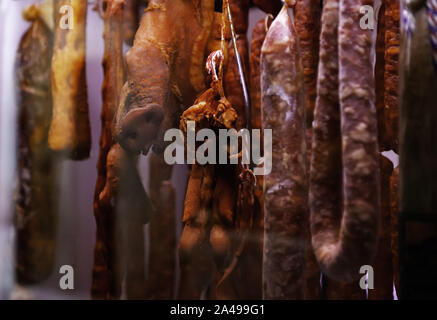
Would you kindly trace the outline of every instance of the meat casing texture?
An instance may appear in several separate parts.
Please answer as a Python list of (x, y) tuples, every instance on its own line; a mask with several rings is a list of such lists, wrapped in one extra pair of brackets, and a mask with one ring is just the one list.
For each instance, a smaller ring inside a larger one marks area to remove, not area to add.
[(272, 172), (265, 176), (264, 185), (265, 206), (264, 231), (263, 295), (264, 299), (303, 299), (305, 256), (305, 221), (307, 214), (306, 142), (303, 73), (297, 34), (292, 21), (288, 13), (288, 6), (284, 5), (282, 10), (270, 27), (262, 48), (261, 63), (261, 79), (263, 130), (272, 129)]
[(398, 103), (399, 81), (399, 61), (400, 39), (400, 0), (387, 0), (385, 6), (385, 61), (384, 86), (385, 90), (384, 97), (387, 136), (388, 140), (386, 149), (392, 149), (398, 153), (399, 137), (399, 107)]
[[(310, 183), (310, 210), (314, 211), (314, 207), (322, 206), (335, 215), (333, 219), (339, 222), (341, 215), (341, 151), (340, 118), (338, 90), (338, 0), (325, 0), (323, 9), (320, 48), (320, 57), (317, 86), (318, 90), (313, 123), (313, 142), (311, 152)], [(327, 299), (345, 299), (346, 297), (361, 298), (361, 294), (356, 295), (356, 289), (342, 283), (338, 283), (333, 280), (325, 279), (324, 284), (324, 291)], [(320, 180), (330, 184), (325, 184), (326, 188), (320, 193), (320, 188), (314, 189)], [(314, 195), (321, 196), (326, 203), (313, 202)], [(329, 155), (322, 151), (328, 149)], [(319, 163), (314, 163), (317, 158)]]
[[(316, 257), (324, 273), (334, 280), (345, 282), (350, 282), (358, 278), (360, 267), (371, 262), (376, 252), (379, 227), (379, 211), (380, 197), (376, 110), (374, 104), (373, 74), (371, 60), (371, 31), (360, 29), (360, 6), (373, 3), (365, 1), (341, 0), (340, 2), (327, 0), (323, 8), (320, 54), (318, 99), (316, 105), (311, 165), (310, 198), (312, 242)], [(341, 124), (341, 143), (338, 143), (340, 132), (338, 121), (339, 113), (335, 86), (337, 74), (339, 74), (339, 93)], [(337, 60), (336, 26), (339, 20), (339, 51)], [(340, 210), (343, 194), (343, 214)], [(337, 73), (337, 61), (339, 62), (339, 73)], [(338, 167), (343, 164), (343, 169)]]
[(124, 5), (123, 12), (123, 26), (122, 24), (123, 32), (123, 39), (126, 44), (131, 45), (133, 44), (134, 37), (139, 25), (139, 14), (140, 0), (126, 0)]
[[(53, 32), (41, 16), (41, 7), (32, 6), (23, 13), (26, 18), (31, 21), (31, 25), (20, 40), (17, 55), (16, 68), (19, 99), (18, 120), (18, 156), (17, 188), (15, 200), (16, 250), (16, 278), (19, 284), (37, 283), (45, 279), (51, 274), (55, 260), (56, 236), (58, 180), (59, 160), (55, 153), (49, 148), (47, 140), (52, 109), (52, 103), (50, 85), (50, 70), (53, 40)], [(52, 17), (50, 10), (48, 16)]]
[[(89, 155), (91, 144), (91, 137), (88, 110), (86, 75), (85, 61), (86, 57), (85, 48), (85, 43), (87, 7), (87, 1), (77, 0), (56, 0), (55, 13), (56, 18), (54, 47), (53, 52), (51, 78), (53, 102), (53, 112), (49, 134), (49, 145), (53, 150), (65, 152), (71, 158), (77, 160), (86, 159)], [(71, 14), (69, 22), (73, 28), (69, 29), (64, 26), (66, 15), (66, 8), (72, 8), (67, 11)]]
[[(152, 144), (155, 149), (161, 150), (165, 148), (164, 135), (167, 129), (175, 127), (182, 109), (182, 105), (186, 106), (190, 105), (198, 94), (206, 88), (204, 67), (205, 57), (205, 52), (211, 32), (214, 15), (214, 0), (195, 1), (175, 0), (149, 0), (147, 8), (142, 16), (140, 26), (136, 34), (133, 47), (126, 53), (127, 79), (122, 91), (119, 108), (117, 112), (115, 130), (118, 141), (125, 149), (133, 153), (147, 153)], [(169, 103), (169, 99), (178, 99), (178, 104)]]
[[(308, 145), (311, 146), (312, 133), (311, 131), (316, 95), (317, 70), (319, 54), (319, 41), (320, 29), (321, 7), (319, 0), (297, 0), (295, 6), (294, 13), (296, 28), (302, 54), (302, 60), (304, 73), (305, 91), (305, 101), (307, 128), (307, 137)], [(320, 278), (320, 271), (311, 246), (311, 235), (309, 222), (308, 218), (307, 225), (307, 239), (306, 270), (305, 299), (320, 299), (321, 295)], [(311, 155), (311, 148), (308, 148), (308, 160)]]
[(307, 125), (311, 128), (316, 97), (317, 68), (318, 64), (319, 39), (320, 27), (320, 19), (321, 11), (320, 0), (297, 0), (295, 8), (295, 19), (296, 29), (299, 37), (299, 41), (302, 54), (302, 60), (304, 72), (305, 90), (305, 101)]

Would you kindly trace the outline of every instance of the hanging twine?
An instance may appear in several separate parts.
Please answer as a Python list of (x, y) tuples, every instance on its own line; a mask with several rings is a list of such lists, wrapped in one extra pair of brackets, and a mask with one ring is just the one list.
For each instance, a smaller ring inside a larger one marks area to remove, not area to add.
[(434, 65), (437, 69), (437, 0), (428, 0), (426, 6), (427, 6), (428, 14), (428, 19), (430, 35), (430, 41), (433, 53), (434, 61)]

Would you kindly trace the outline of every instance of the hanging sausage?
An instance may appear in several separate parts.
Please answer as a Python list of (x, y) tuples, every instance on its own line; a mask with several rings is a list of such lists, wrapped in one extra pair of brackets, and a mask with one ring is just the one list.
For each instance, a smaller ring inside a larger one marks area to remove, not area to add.
[(272, 24), (267, 34), (262, 48), (261, 63), (261, 88), (263, 124), (263, 130), (272, 129), (272, 172), (264, 177), (264, 194), (265, 200), (264, 225), (263, 298), (268, 299), (303, 299), (305, 256), (305, 222), (307, 215), (307, 179), (305, 119), (303, 72), (298, 38), (293, 22), (288, 13), (288, 6), (284, 5), (281, 11)]
[[(359, 271), (361, 266), (372, 262), (376, 249), (379, 226), (379, 206), (380, 202), (379, 183), (379, 160), (378, 152), (376, 111), (373, 102), (373, 75), (371, 59), (371, 31), (361, 29), (359, 8), (365, 2), (348, 0), (334, 1), (328, 0), (323, 8), (320, 56), (318, 99), (316, 105), (311, 166), (310, 199), (312, 241), (315, 254), (323, 272), (329, 277), (337, 281), (350, 282), (360, 277)], [(336, 30), (339, 21), (339, 44), (337, 57)], [(337, 92), (337, 82), (340, 88)]]
[(115, 0), (104, 0), (103, 7), (104, 30), (103, 35), (105, 47), (103, 60), (104, 78), (102, 89), (103, 104), (101, 113), (102, 129), (98, 167), (98, 176), (95, 189), (94, 212), (97, 228), (97, 234), (94, 258), (92, 293), (94, 298), (104, 299), (108, 298), (115, 299), (120, 298), (122, 281), (126, 274), (126, 290), (127, 298), (145, 298), (144, 250), (144, 235), (143, 226), (151, 212), (151, 206), (142, 184), (137, 168), (137, 156), (128, 155), (113, 139), (113, 123), (119, 100), (119, 96), (124, 80), (123, 72), (122, 47), (123, 36), (122, 31), (122, 3)]
[(386, 150), (390, 148), (397, 152), (398, 152), (399, 138), (399, 118), (398, 91), (399, 83), (399, 58), (400, 36), (400, 0), (386, 0), (385, 19), (385, 61), (384, 84), (385, 91), (384, 96), (385, 111), (387, 138), (389, 139)]
[(163, 155), (158, 155), (152, 154), (149, 163), (150, 167), (149, 172), (150, 197), (156, 212), (151, 218), (149, 226), (149, 235), (150, 243), (147, 286), (147, 294), (149, 299), (173, 299), (175, 282), (174, 284), (176, 266), (175, 253), (177, 246), (176, 242), (175, 197), (175, 192), (171, 182), (172, 167), (165, 162)]
[(21, 39), (18, 47), (16, 66), (19, 105), (18, 110), (18, 159), (17, 186), (15, 198), (16, 252), (16, 273), (17, 281), (21, 284), (33, 284), (45, 280), (52, 272), (55, 259), (58, 204), (57, 200), (58, 196), (60, 172), (60, 157), (49, 148), (48, 141), (49, 124), (52, 113), (52, 102), (50, 80), (50, 72), (53, 44), (53, 1), (48, 0), (37, 5), (33, 5), (23, 11), (23, 15), (31, 24)]

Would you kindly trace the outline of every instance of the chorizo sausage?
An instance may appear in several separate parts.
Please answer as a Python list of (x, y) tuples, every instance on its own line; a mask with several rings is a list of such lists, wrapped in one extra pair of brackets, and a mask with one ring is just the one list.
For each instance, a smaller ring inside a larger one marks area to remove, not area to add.
[(399, 107), (398, 103), (399, 81), (399, 61), (400, 39), (400, 1), (396, 0), (386, 0), (385, 19), (385, 61), (384, 84), (385, 91), (384, 94), (384, 98), (386, 118), (386, 129), (388, 133), (388, 137), (390, 144), (388, 147), (398, 153), (399, 129)]
[(268, 299), (303, 299), (305, 256), (305, 221), (307, 214), (306, 141), (305, 130), (305, 118), (303, 76), (302, 64), (299, 49), (299, 42), (295, 28), (288, 12), (288, 6), (284, 5), (281, 11), (270, 27), (262, 48), (261, 61), (261, 79), (263, 130), (272, 129), (272, 171), (264, 177), (265, 214), (264, 223), (263, 298)]
[(299, 38), (302, 55), (302, 60), (304, 72), (305, 90), (305, 99), (307, 126), (311, 128), (313, 117), (314, 108), (316, 97), (316, 89), (319, 43), (321, 7), (319, 0), (297, 0), (295, 7), (295, 20), (296, 28)]
[[(374, 97), (373, 74), (371, 60), (371, 34), (369, 30), (362, 30), (359, 24), (361, 5), (371, 3), (366, 1), (340, 0), (326, 0), (323, 10), (318, 83), (319, 88), (316, 106), (311, 164), (310, 199), (312, 242), (315, 254), (323, 272), (335, 281), (350, 282), (358, 278), (360, 267), (371, 262), (376, 252), (377, 238), (379, 227), (379, 210), (380, 198), (376, 111), (373, 102)], [(337, 53), (337, 24), (339, 20), (339, 44)], [(343, 206), (340, 204), (343, 194)], [(341, 115), (341, 131), (339, 124)], [(337, 82), (340, 88), (337, 92)]]

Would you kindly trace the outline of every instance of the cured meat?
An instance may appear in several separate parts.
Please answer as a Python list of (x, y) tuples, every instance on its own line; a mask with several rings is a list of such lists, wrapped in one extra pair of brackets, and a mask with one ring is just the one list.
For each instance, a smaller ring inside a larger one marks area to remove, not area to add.
[(230, 8), (234, 26), (236, 34), (246, 34), (248, 28), (249, 4), (249, 0), (229, 0), (229, 6)]
[[(214, 0), (194, 1), (177, 0), (164, 2), (157, 0), (150, 0), (141, 20), (140, 26), (137, 32), (133, 46), (126, 55), (127, 73), (127, 80), (122, 91), (119, 108), (116, 116), (115, 135), (122, 146), (131, 153), (147, 153), (152, 145), (155, 151), (162, 151), (165, 147), (163, 136), (167, 129), (175, 127), (182, 110), (181, 105), (187, 106), (191, 105), (197, 95), (206, 88), (204, 67), (205, 63), (205, 52), (212, 29), (214, 14)], [(178, 104), (167, 103), (169, 99), (178, 99)]]
[(393, 163), (382, 155), (380, 156), (381, 166), (381, 202), (382, 224), (381, 233), (379, 239), (378, 249), (375, 261), (372, 265), (374, 269), (374, 288), (368, 290), (366, 295), (366, 290), (360, 288), (358, 280), (351, 283), (341, 283), (328, 279), (326, 283), (325, 291), (327, 300), (364, 300), (368, 298), (370, 300), (393, 300), (393, 265), (391, 245), (391, 218), (390, 195), (390, 178), (393, 168)]
[(213, 278), (214, 262), (211, 246), (208, 240), (208, 234), (210, 226), (210, 218), (211, 202), (213, 194), (213, 184), (214, 166), (209, 165), (201, 166), (196, 164), (192, 166), (185, 199), (183, 220), (184, 224), (184, 228), (179, 243), (179, 253), (181, 273), (180, 287), (178, 297), (181, 299), (199, 299)]
[(305, 222), (307, 215), (307, 207), (306, 146), (303, 74), (298, 37), (292, 21), (288, 13), (288, 6), (284, 5), (280, 13), (273, 22), (268, 32), (262, 48), (261, 65), (261, 82), (263, 122), (263, 129), (273, 129), (272, 158), (272, 172), (264, 177), (264, 194), (265, 200), (264, 237), (263, 292), (263, 299), (302, 299), (304, 286), (305, 250)]
[(372, 265), (374, 270), (374, 289), (368, 291), (368, 296), (369, 300), (393, 300), (393, 259), (391, 241), (392, 232), (391, 223), (390, 180), (393, 170), (393, 163), (385, 157), (381, 155), (380, 157), (381, 179), (381, 228), (377, 252), (375, 260)]
[(281, 9), (282, 5), (282, 1), (280, 0), (253, 0), (253, 3), (259, 8), (265, 12), (271, 14), (275, 15), (278, 14)]
[[(376, 251), (379, 222), (379, 208), (380, 198), (376, 111), (373, 103), (374, 99), (373, 74), (371, 60), (371, 32), (360, 28), (359, 24), (354, 22), (360, 19), (360, 5), (373, 4), (367, 1), (335, 0), (327, 0), (323, 7), (318, 88), (313, 134), (313, 143), (311, 165), (310, 199), (312, 242), (315, 254), (323, 272), (331, 279), (342, 282), (352, 282), (360, 277), (359, 270), (362, 265), (371, 264)], [(339, 42), (337, 54), (337, 24), (339, 20)], [(339, 118), (341, 116), (341, 132)]]
[(390, 141), (388, 146), (396, 152), (398, 152), (399, 130), (399, 107), (398, 103), (399, 83), (399, 61), (400, 39), (400, 1), (396, 0), (387, 0), (385, 6), (385, 61), (384, 84), (385, 91), (384, 96), (387, 137)]
[[(224, 90), (229, 101), (235, 109), (238, 115), (237, 123), (236, 127), (238, 130), (246, 126), (246, 122), (245, 105), (243, 91), (240, 80), (235, 54), (233, 47), (232, 41), (229, 41), (228, 46), (229, 55), (227, 69), (224, 75)], [(241, 61), (242, 61), (244, 75), (249, 76), (249, 51), (247, 37), (244, 35), (237, 39), (237, 45)], [(248, 77), (245, 82), (248, 83)]]
[(236, 299), (238, 296), (236, 283), (235, 270), (230, 274), (224, 275), (226, 269), (231, 263), (233, 256), (234, 245), (237, 231), (234, 222), (236, 214), (237, 200), (236, 188), (238, 190), (238, 183), (235, 178), (234, 166), (216, 166), (216, 182), (213, 196), (212, 225), (209, 236), (209, 240), (214, 254), (214, 260), (217, 270), (214, 281), (212, 285), (212, 292), (211, 294), (213, 299)]
[(123, 11), (123, 39), (125, 43), (129, 45), (133, 45), (135, 34), (138, 28), (139, 22), (139, 12), (140, 4), (141, 0), (125, 0)]
[(24, 11), (23, 15), (31, 24), (21, 39), (19, 44), (16, 61), (17, 88), (19, 105), (18, 110), (18, 159), (17, 185), (15, 199), (16, 253), (16, 277), (19, 284), (33, 284), (45, 280), (52, 272), (55, 260), (59, 180), (60, 158), (49, 148), (48, 141), (49, 124), (52, 112), (52, 103), (50, 81), (50, 71), (53, 43), (53, 23), (50, 19), (53, 15), (53, 1), (46, 1), (36, 6), (31, 6)]
[(257, 22), (253, 30), (252, 35), (251, 47), (250, 64), (250, 85), (251, 107), (251, 128), (256, 129), (261, 129), (261, 99), (260, 76), (260, 67), (261, 49), (266, 35), (269, 27), (272, 21), (272, 16), (268, 15), (263, 19)]
[[(309, 213), (309, 209), (308, 211), (306, 221), (306, 247), (305, 280), (305, 289), (304, 294), (305, 300), (318, 300), (322, 299), (321, 272), (316, 258), (314, 254), (311, 242), (311, 235)], [(310, 161), (311, 157), (312, 133), (312, 128), (306, 128), (307, 152), (307, 161)], [(309, 179), (310, 173), (310, 165), (307, 168), (307, 176)]]
[[(104, 22), (103, 36), (104, 40), (104, 56), (102, 64), (104, 71), (104, 80), (102, 88), (102, 96), (103, 102), (101, 114), (102, 126), (100, 141), (100, 151), (97, 165), (98, 175), (95, 188), (94, 199), (94, 212), (97, 228), (93, 274), (92, 293), (93, 298), (120, 298), (122, 275), (119, 264), (121, 263), (116, 242), (121, 241), (118, 237), (115, 225), (116, 221), (116, 206), (114, 201), (108, 201), (104, 203), (100, 200), (100, 196), (105, 186), (109, 174), (107, 164), (108, 154), (114, 144), (112, 136), (112, 124), (118, 104), (118, 94), (123, 83), (122, 38), (122, 6), (115, 1), (105, 1), (106, 9), (103, 14)], [(116, 198), (116, 193), (108, 195), (109, 199)]]
[[(121, 285), (122, 277), (132, 264), (136, 265), (136, 272), (127, 272), (126, 277), (134, 277), (135, 281), (130, 282), (134, 287), (127, 285), (126, 289), (128, 297), (134, 297), (138, 299), (137, 290), (138, 286), (144, 286), (144, 274), (138, 272), (145, 269), (141, 266), (144, 262), (143, 251), (136, 250), (140, 243), (133, 246), (127, 245), (132, 241), (137, 241), (144, 238), (143, 231), (143, 225), (148, 222), (152, 213), (152, 206), (149, 198), (144, 189), (137, 167), (138, 156), (129, 154), (118, 144), (114, 144), (107, 155), (106, 166), (106, 178), (105, 185), (98, 197), (98, 203), (100, 207), (105, 209), (115, 204), (115, 215), (95, 215), (97, 229), (97, 236), (93, 272), (92, 294), (94, 298), (103, 299), (119, 299), (121, 292)], [(141, 291), (141, 297), (144, 297), (145, 287)], [(135, 273), (140, 276), (131, 276)], [(130, 263), (127, 266), (124, 262)]]
[(175, 257), (176, 243), (175, 196), (175, 191), (170, 181), (172, 172), (172, 167), (165, 163), (163, 156), (152, 154), (150, 160), (150, 167), (149, 171), (150, 183), (150, 197), (155, 209), (156, 213), (151, 219), (149, 226), (150, 245), (148, 271), (147, 288), (148, 299), (172, 299), (174, 295), (174, 285), (176, 264)]
[(390, 137), (387, 136), (389, 128), (385, 128), (390, 124), (386, 121), (387, 111), (385, 107), (385, 101), (384, 97), (385, 93), (385, 82), (384, 78), (385, 68), (385, 31), (386, 33), (385, 24), (385, 3), (383, 2), (380, 7), (378, 15), (377, 36), (375, 47), (376, 62), (374, 70), (375, 76), (375, 95), (377, 112), (378, 122), (378, 140), (380, 151), (385, 151), (390, 150)]
[(316, 92), (317, 72), (319, 52), (319, 45), (320, 25), (321, 11), (320, 0), (297, 0), (294, 11), (296, 29), (298, 34), (300, 46), (302, 54), (302, 60), (304, 72), (305, 90), (305, 99), (307, 126), (311, 128), (313, 118), (314, 108), (316, 97)]
[[(182, 278), (180, 298), (197, 299), (208, 284), (213, 279), (214, 261), (220, 260), (223, 253), (221, 248), (226, 234), (221, 226), (211, 226), (212, 214), (215, 188), (220, 188), (220, 183), (215, 187), (215, 165), (208, 164), (201, 166), (195, 163), (192, 168), (187, 190), (184, 209), (184, 229), (179, 244), (179, 248)], [(221, 50), (210, 54), (207, 61), (207, 69), (212, 78), (211, 88), (207, 90), (182, 114), (180, 127), (186, 134), (188, 121), (196, 121), (196, 131), (205, 128), (234, 128), (238, 115), (224, 95), (223, 84), (223, 66), (224, 56)], [(223, 197), (219, 204), (214, 205), (222, 215), (222, 219), (228, 220), (233, 219), (228, 197)], [(215, 219), (219, 218), (216, 213)]]
[(338, 8), (338, 0), (325, 0), (323, 4), (322, 23), (320, 42), (320, 58), (318, 74), (318, 92), (315, 109), (313, 127), (313, 139), (311, 156), (309, 200), (311, 215), (311, 230), (313, 241), (318, 232), (326, 232), (324, 223), (318, 224), (316, 210), (323, 210), (333, 216), (329, 226), (334, 229), (340, 227), (339, 222), (341, 218), (341, 195), (342, 183), (340, 117), (338, 93)]
[[(233, 42), (231, 39), (228, 43), (228, 55), (229, 57), (226, 66), (223, 82), (225, 94), (229, 101), (237, 112), (238, 116), (236, 128), (238, 130), (246, 126), (247, 117), (245, 107), (244, 94), (237, 63), (236, 53), (233, 46)], [(229, 6), (231, 13), (234, 30), (236, 34), (236, 43), (245, 78), (245, 82), (249, 84), (249, 46), (246, 34), (248, 25), (248, 17), (249, 1), (245, 0), (229, 0)]]
[(140, 299), (145, 297), (144, 251), (144, 235), (143, 226), (151, 212), (151, 207), (137, 171), (137, 158), (126, 154), (113, 139), (113, 123), (119, 101), (119, 96), (123, 83), (123, 62), (122, 47), (123, 39), (122, 18), (122, 3), (116, 0), (105, 0), (103, 13), (104, 25), (103, 35), (105, 48), (103, 61), (104, 79), (102, 90), (103, 105), (101, 114), (102, 124), (99, 159), (97, 164), (98, 176), (95, 189), (94, 204), (94, 212), (97, 228), (97, 234), (94, 261), (92, 291), (93, 298), (106, 299), (118, 299), (121, 294), (121, 286), (122, 280), (126, 275), (126, 294), (128, 298)]
[[(86, 31), (87, 1), (77, 0), (56, 0), (55, 13), (56, 18), (55, 25), (55, 35), (51, 71), (51, 79), (53, 103), (53, 110), (49, 134), (49, 145), (53, 150), (66, 153), (71, 159), (78, 160), (88, 158), (91, 145), (91, 137), (88, 110), (88, 104), (85, 61), (86, 59), (85, 40)], [(66, 16), (63, 14), (71, 14), (71, 20), (66, 20), (72, 24), (70, 29), (64, 25)], [(70, 6), (70, 10), (65, 11), (66, 5)]]

